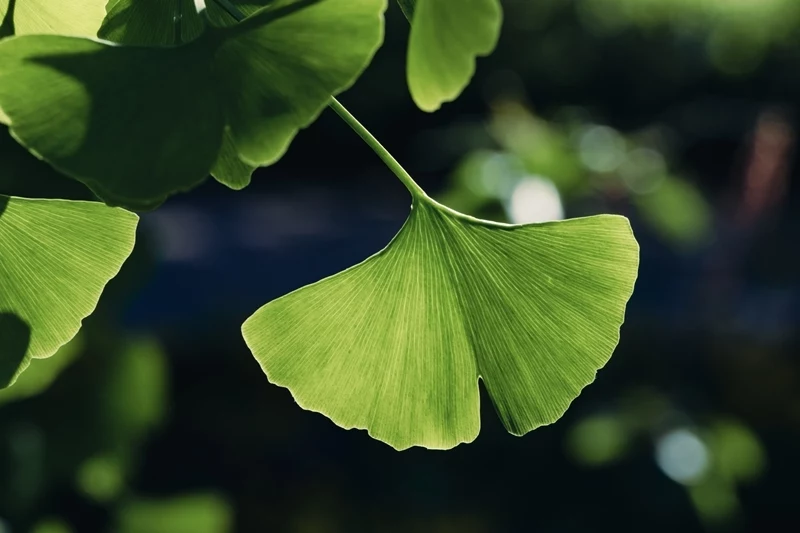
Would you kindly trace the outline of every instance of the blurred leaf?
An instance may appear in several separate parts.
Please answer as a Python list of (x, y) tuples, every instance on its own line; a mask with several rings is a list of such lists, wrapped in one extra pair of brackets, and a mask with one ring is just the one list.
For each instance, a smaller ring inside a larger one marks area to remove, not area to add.
[(634, 197), (634, 202), (640, 211), (643, 217), (661, 236), (675, 245), (684, 246), (693, 246), (701, 244), (710, 237), (712, 230), (712, 224), (710, 208), (702, 195), (693, 184), (674, 177), (665, 177), (656, 189), (649, 193)]
[(572, 194), (586, 182), (580, 160), (567, 135), (532, 114), (521, 104), (514, 102), (505, 102), (496, 106), (490, 126), (491, 133), (504, 149), (512, 153), (522, 161), (528, 173), (543, 176), (553, 182), (562, 194)]
[(33, 358), (48, 358), (77, 334), (83, 319), (93, 311), (106, 283), (115, 276), (133, 248), (138, 217), (132, 213), (97, 203), (56, 200), (31, 200), (14, 197), (0, 196), (0, 279), (4, 280), (0, 293), (0, 388), (12, 384)]
[(0, 43), (0, 105), (11, 121), (12, 134), (28, 149), (40, 155), (60, 171), (83, 182), (108, 203), (142, 209), (153, 208), (171, 194), (190, 189), (205, 179), (221, 152), (226, 127), (243, 162), (253, 166), (271, 164), (281, 157), (298, 130), (311, 124), (328, 103), (331, 95), (342, 91), (355, 81), (382, 41), (384, 0), (288, 0), (273, 3), (237, 25), (211, 30), (185, 46), (152, 48), (117, 46), (86, 39), (52, 36), (28, 36), (11, 38)]
[(474, 73), (476, 57), (488, 55), (494, 50), (501, 30), (502, 10), (498, 0), (416, 0), (409, 43), (407, 71), (409, 87), (413, 98), (420, 109), (431, 112), (438, 109), (442, 103), (454, 100), (468, 84)]
[(730, 523), (740, 510), (740, 505), (734, 484), (720, 479), (712, 477), (697, 485), (688, 488), (692, 502), (702, 522), (708, 527), (718, 527), (723, 524)]
[(0, 389), (0, 407), (4, 404), (38, 395), (47, 390), (64, 369), (68, 367), (81, 353), (84, 347), (83, 337), (79, 334), (56, 351), (53, 357), (42, 359), (32, 359), (28, 368), (21, 374), (13, 385), (5, 389)]
[(228, 503), (220, 497), (212, 494), (197, 494), (162, 500), (134, 500), (123, 505), (119, 513), (117, 532), (122, 533), (227, 533), (233, 530), (233, 512)]
[(0, 26), (0, 37), (6, 37), (12, 35), (41, 34), (52, 34), (94, 37), (106, 13), (105, 9), (107, 0), (0, 0), (0, 18), (3, 22)]
[(628, 429), (620, 417), (612, 415), (597, 415), (580, 420), (570, 431), (567, 437), (567, 448), (574, 460), (584, 465), (595, 467), (604, 466), (618, 461), (623, 458), (629, 447), (631, 436)]
[(115, 431), (127, 435), (140, 435), (160, 423), (164, 419), (167, 400), (167, 372), (165, 356), (159, 343), (153, 339), (143, 338), (128, 343), (118, 356), (118, 363), (106, 379), (106, 409), (109, 420), (115, 420)]
[(97, 456), (89, 459), (80, 466), (77, 475), (77, 484), (83, 493), (94, 500), (101, 503), (110, 502), (119, 495), (124, 487), (124, 471), (123, 466), (115, 456)]
[(359, 265), (262, 306), (243, 326), (244, 338), (272, 383), (289, 388), (301, 407), (323, 413), (343, 428), (366, 428), (372, 436), (400, 450), (416, 445), (443, 450), (474, 439), (479, 431), (478, 379), (480, 375), (506, 428), (516, 436), (555, 421), (607, 361), (617, 343), (627, 301), (633, 288), (638, 266), (638, 247), (625, 217), (601, 216), (554, 223), (513, 226), (468, 218), (426, 198), (415, 200), (409, 220), (388, 247)]
[(62, 520), (57, 518), (49, 518), (39, 522), (32, 528), (30, 533), (73, 533), (73, 529), (69, 525), (69, 524)]
[(738, 422), (729, 420), (715, 422), (712, 426), (708, 438), (714, 458), (716, 471), (726, 480), (739, 483), (752, 481), (756, 479), (764, 472), (766, 463), (766, 455), (763, 447), (757, 435), (747, 427)]

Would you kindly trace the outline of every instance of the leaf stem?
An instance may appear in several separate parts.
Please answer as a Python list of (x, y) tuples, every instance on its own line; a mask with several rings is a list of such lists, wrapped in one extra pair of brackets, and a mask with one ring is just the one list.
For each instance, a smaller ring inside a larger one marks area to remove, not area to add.
[[(429, 199), (426, 193), (413, 179), (410, 175), (388, 151), (336, 98), (332, 96), (329, 105), (365, 142), (378, 156), (406, 187), (415, 199)], [(233, 4), (228, 0), (212, 0), (237, 21), (245, 20), (246, 16)]]
[(399, 163), (367, 129), (333, 96), (328, 106), (335, 111), (365, 142), (380, 158), (407, 188), (414, 198), (422, 199), (427, 198), (427, 194), (419, 186), (410, 175)]

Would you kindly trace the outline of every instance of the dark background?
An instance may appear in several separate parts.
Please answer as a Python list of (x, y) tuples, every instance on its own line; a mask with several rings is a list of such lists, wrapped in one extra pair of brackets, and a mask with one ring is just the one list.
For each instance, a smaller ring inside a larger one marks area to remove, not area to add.
[[(408, 214), (409, 197), (402, 186), (350, 129), (329, 111), (299, 136), (280, 163), (257, 172), (250, 187), (237, 193), (211, 181), (143, 216), (137, 250), (65, 356), (66, 366), (47, 390), (30, 398), (0, 398), (0, 532), (79, 533), (373, 532), (800, 531), (800, 457), (800, 197), (795, 159), (800, 81), (800, 5), (781, 0), (507, 0), (505, 29), (496, 53), (479, 61), (476, 78), (460, 99), (433, 115), (417, 111), (407, 92), (404, 70), (408, 25), (396, 5), (389, 6), (386, 43), (358, 84), (340, 98), (431, 193), (476, 216), (516, 220), (508, 206), (520, 183), (555, 184), (543, 207), (563, 206), (566, 217), (611, 211), (629, 216), (642, 249), (640, 274), (615, 356), (559, 422), (517, 439), (503, 430), (487, 398), (482, 399), (482, 432), (475, 442), (444, 453), (415, 449), (399, 453), (359, 431), (344, 431), (322, 416), (299, 409), (287, 391), (269, 384), (240, 337), (240, 323), (265, 302), (363, 260), (389, 242)], [(644, 151), (661, 163), (644, 165), (630, 154)]]

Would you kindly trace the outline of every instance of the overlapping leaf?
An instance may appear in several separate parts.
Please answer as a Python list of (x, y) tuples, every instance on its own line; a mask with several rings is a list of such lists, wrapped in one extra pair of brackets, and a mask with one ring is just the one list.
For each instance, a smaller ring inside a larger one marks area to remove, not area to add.
[(63, 172), (85, 183), (106, 202), (136, 208), (153, 208), (173, 193), (197, 186), (216, 164), (224, 145), (249, 166), (267, 165), (280, 158), (299, 129), (312, 123), (334, 94), (348, 87), (365, 67), (382, 40), (382, 16), (386, 0), (276, 0), (235, 26), (210, 28), (198, 38), (181, 46), (149, 48), (113, 45), (86, 39), (52, 36), (19, 36), (0, 42), (0, 106), (9, 117), (14, 138)]
[(133, 248), (138, 217), (132, 213), (98, 203), (57, 200), (32, 200), (14, 197), (0, 196), (0, 388), (8, 386), (28, 365), (31, 359), (48, 357), (76, 335), (83, 319), (93, 311), (106, 283), (115, 276)]
[(52, 34), (82, 36), (90, 37), (95, 36), (105, 15), (106, 0), (0, 0), (0, 37), (6, 37), (12, 35), (41, 34)]
[[(177, 45), (190, 42), (203, 34), (204, 24), (203, 15), (197, 12), (194, 0), (114, 0), (108, 4), (108, 14), (98, 33), (99, 37), (113, 42), (130, 45), (157, 46)], [(232, 26), (238, 21), (214, 0), (207, 0), (206, 5), (207, 11), (205, 15), (215, 26)], [(249, 16), (273, 2), (273, 0), (227, 0), (241, 13)]]
[(468, 84), (474, 73), (476, 57), (488, 55), (495, 47), (501, 30), (502, 14), (499, 0), (401, 0), (400, 4), (412, 23), (407, 62), (407, 77), (412, 96), (419, 107), (426, 111), (435, 111), (445, 102), (453, 101)]
[(632, 291), (638, 268), (638, 247), (625, 217), (600, 216), (553, 223), (513, 226), (471, 219), (425, 199), (418, 199), (403, 229), (386, 249), (349, 270), (289, 294), (260, 308), (243, 326), (244, 338), (271, 382), (289, 388), (301, 407), (325, 414), (341, 427), (366, 429), (374, 437), (400, 450), (415, 445), (443, 449), (473, 440), (480, 429), (478, 379), (482, 379), (506, 428), (516, 436), (556, 420), (607, 361), (618, 341), (626, 303)]

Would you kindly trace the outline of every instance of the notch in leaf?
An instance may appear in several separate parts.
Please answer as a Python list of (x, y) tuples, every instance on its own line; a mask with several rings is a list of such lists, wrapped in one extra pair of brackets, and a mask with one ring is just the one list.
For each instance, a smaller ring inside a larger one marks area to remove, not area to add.
[(0, 195), (0, 330), (0, 389), (10, 385), (28, 365), (31, 359), (49, 357), (76, 335), (83, 319), (92, 313), (107, 282), (115, 276), (133, 248), (138, 217), (133, 213), (94, 202), (54, 200), (33, 200)]
[(385, 0), (278, 0), (233, 26), (208, 28), (202, 35), (187, 44), (171, 47), (118, 46), (87, 39), (53, 36), (27, 36), (10, 38), (0, 43), (0, 106), (8, 117), (12, 135), (24, 146), (62, 172), (86, 184), (107, 203), (140, 209), (154, 208), (173, 193), (190, 189), (206, 178), (226, 143), (230, 143), (244, 164), (264, 167), (280, 158), (299, 129), (312, 123), (334, 95), (350, 86), (369, 62), (382, 40)]
[(517, 436), (558, 419), (609, 358), (618, 342), (619, 331), (638, 271), (638, 246), (625, 217), (604, 215), (552, 223), (515, 226), (479, 220), (457, 213), (422, 195), (416, 195), (410, 217), (389, 246), (357, 266), (266, 304), (243, 324), (245, 340), (271, 382), (289, 388), (300, 407), (322, 413), (342, 427), (367, 429), (371, 436), (401, 450), (415, 445), (444, 450), (475, 439), (480, 428), (478, 380), (482, 380), (506, 429)]
[(430, 112), (437, 110), (443, 103), (455, 100), (469, 83), (475, 71), (477, 57), (489, 55), (494, 49), (500, 34), (502, 19), (502, 10), (499, 0), (398, 0), (411, 25), (407, 62), (407, 78), (412, 97), (420, 109)]

